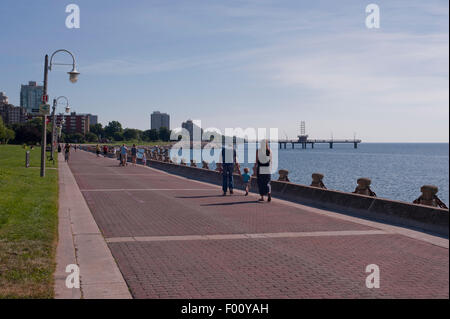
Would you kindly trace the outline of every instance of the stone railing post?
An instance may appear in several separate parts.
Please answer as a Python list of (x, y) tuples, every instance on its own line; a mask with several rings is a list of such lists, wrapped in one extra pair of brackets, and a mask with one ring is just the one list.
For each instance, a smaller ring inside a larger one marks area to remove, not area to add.
[(202, 168), (205, 169), (209, 169), (209, 165), (208, 162), (207, 162), (203, 160), (202, 163)]
[(196, 161), (192, 159), (190, 161), (190, 166), (193, 167), (197, 167)]
[(413, 201), (413, 203), (418, 204), (430, 206), (443, 208), (448, 209), (446, 205), (438, 198), (436, 194), (438, 193), (438, 187), (433, 185), (423, 185), (421, 188), (422, 195), (420, 197)]
[(376, 194), (370, 189), (371, 181), (369, 178), (360, 178), (357, 180), (357, 184), (358, 184), (354, 192), (353, 193), (370, 196), (376, 197)]
[(216, 163), (216, 169), (214, 170), (218, 171), (222, 171), (222, 163), (218, 163), (220, 162)]
[(326, 188), (323, 182), (324, 175), (320, 173), (313, 173), (312, 176), (312, 182), (310, 186), (315, 187), (323, 188), (326, 189)]
[(181, 157), (180, 164), (181, 165), (186, 166), (187, 165), (184, 159), (182, 158)]
[(278, 181), (290, 182), (289, 178), (288, 177), (289, 171), (284, 169), (281, 169), (278, 171), (279, 175)]

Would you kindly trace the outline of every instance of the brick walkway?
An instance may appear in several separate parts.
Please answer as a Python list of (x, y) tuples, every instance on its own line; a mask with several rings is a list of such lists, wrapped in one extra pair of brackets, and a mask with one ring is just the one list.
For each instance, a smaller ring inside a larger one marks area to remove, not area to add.
[[(218, 187), (177, 177), (143, 167), (118, 167), (117, 161), (97, 157), (93, 154), (80, 151), (71, 154), (70, 167), (94, 217), (109, 246), (132, 293), (135, 298), (449, 298), (449, 261), (448, 248), (389, 232), (361, 223), (323, 215), (286, 202), (276, 200), (271, 203), (258, 203), (254, 195), (245, 197), (239, 191), (233, 196), (222, 197)], [(371, 263), (380, 267), (380, 289), (368, 289), (365, 284), (367, 274), (365, 269)]]

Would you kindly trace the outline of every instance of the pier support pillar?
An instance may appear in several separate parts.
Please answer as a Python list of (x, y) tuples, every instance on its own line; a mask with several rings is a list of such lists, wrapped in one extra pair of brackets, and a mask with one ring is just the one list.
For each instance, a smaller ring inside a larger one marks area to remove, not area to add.
[(331, 141), (329, 144), (329, 148), (332, 149), (333, 149), (333, 144)]
[(355, 142), (354, 143), (354, 148), (357, 149), (357, 144), (359, 143)]
[(290, 143), (292, 144), (292, 149), (294, 149), (294, 143)]
[(314, 148), (314, 143), (311, 144), (312, 148), (313, 150)]

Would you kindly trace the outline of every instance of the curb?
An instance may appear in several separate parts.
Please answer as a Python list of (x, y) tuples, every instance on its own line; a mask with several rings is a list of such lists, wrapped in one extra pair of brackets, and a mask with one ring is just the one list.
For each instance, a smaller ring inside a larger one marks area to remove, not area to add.
[[(54, 287), (56, 299), (132, 299), (131, 295), (127, 285), (92, 215), (68, 165), (64, 160), (62, 154), (58, 154), (59, 191), (58, 230), (59, 239), (56, 256), (56, 270), (54, 275), (55, 281)], [(66, 288), (66, 278), (72, 272), (66, 272), (66, 267), (71, 264), (79, 266), (80, 276), (80, 288)]]

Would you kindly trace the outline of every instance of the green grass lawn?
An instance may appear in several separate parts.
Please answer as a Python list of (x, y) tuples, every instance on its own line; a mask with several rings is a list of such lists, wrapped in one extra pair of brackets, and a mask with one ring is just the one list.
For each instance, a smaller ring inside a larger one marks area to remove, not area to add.
[(57, 237), (58, 184), (57, 163), (47, 162), (46, 177), (40, 178), (40, 148), (36, 147), (30, 151), (30, 168), (25, 168), (25, 151), (22, 146), (6, 145), (0, 145), (0, 298), (52, 298), (54, 294), (53, 289), (53, 275), (55, 268), (55, 256)]

